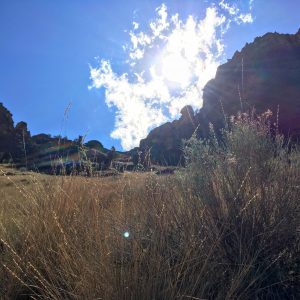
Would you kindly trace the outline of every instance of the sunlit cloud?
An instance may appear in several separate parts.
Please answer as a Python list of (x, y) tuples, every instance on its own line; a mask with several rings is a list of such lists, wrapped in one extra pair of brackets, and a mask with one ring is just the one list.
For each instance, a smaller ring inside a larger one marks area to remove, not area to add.
[(145, 137), (151, 129), (177, 117), (184, 105), (191, 105), (196, 109), (202, 108), (202, 90), (206, 83), (215, 76), (217, 67), (222, 61), (224, 53), (224, 47), (223, 36), (233, 22), (237, 24), (253, 22), (250, 11), (243, 11), (235, 5), (230, 5), (223, 0), (217, 5), (212, 5), (206, 8), (205, 17), (201, 19), (191, 15), (181, 20), (179, 14), (169, 15), (167, 7), (164, 3), (156, 9), (156, 17), (148, 23), (148, 30), (144, 31), (140, 30), (140, 23), (132, 22), (132, 28), (129, 32), (130, 44), (122, 46), (128, 55), (128, 73), (118, 74), (112, 69), (111, 62), (106, 60), (100, 60), (99, 66), (90, 68), (90, 75), (92, 83), (90, 88), (105, 88), (105, 99), (107, 106), (116, 108), (115, 128), (111, 134), (113, 138), (120, 139), (123, 149), (127, 150), (139, 145), (140, 140)]

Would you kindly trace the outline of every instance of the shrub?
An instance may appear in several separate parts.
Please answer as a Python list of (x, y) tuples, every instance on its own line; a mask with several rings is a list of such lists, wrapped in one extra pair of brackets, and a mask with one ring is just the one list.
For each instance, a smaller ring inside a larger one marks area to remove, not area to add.
[(227, 288), (226, 294), (228, 299), (270, 299), (293, 299), (296, 295), (296, 280), (299, 285), (299, 272), (294, 271), (299, 268), (299, 211), (300, 153), (297, 146), (290, 144), (273, 129), (269, 121), (270, 111), (260, 116), (241, 114), (230, 120), (228, 126), (218, 137), (211, 126), (210, 138), (206, 140), (199, 140), (194, 136), (185, 143), (185, 153), (187, 161), (187, 169), (182, 173), (186, 189), (190, 188), (200, 201), (205, 204), (205, 220), (210, 223), (206, 236), (214, 236), (218, 241), (219, 245), (215, 255), (219, 257), (219, 263), (227, 266), (228, 281), (223, 276), (222, 281)]

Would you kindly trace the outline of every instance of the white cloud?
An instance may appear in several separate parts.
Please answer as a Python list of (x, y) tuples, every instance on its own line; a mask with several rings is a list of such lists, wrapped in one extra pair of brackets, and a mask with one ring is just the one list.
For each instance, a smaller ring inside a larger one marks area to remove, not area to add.
[(133, 28), (135, 30), (137, 30), (139, 28), (139, 24), (136, 22), (132, 22)]
[(130, 44), (123, 47), (128, 53), (128, 73), (120, 74), (114, 72), (109, 61), (101, 60), (98, 67), (90, 67), (90, 75), (92, 83), (90, 88), (105, 88), (105, 99), (107, 106), (116, 108), (115, 128), (111, 134), (113, 138), (120, 139), (123, 149), (128, 149), (139, 145), (140, 140), (145, 137), (151, 129), (178, 116), (183, 106), (190, 105), (197, 109), (202, 108), (202, 90), (208, 80), (214, 77), (217, 67), (221, 63), (224, 52), (223, 34), (227, 31), (231, 23), (248, 23), (252, 21), (252, 15), (247, 12), (241, 12), (238, 7), (230, 5), (223, 0), (216, 6), (214, 5), (207, 7), (205, 17), (201, 19), (191, 15), (185, 20), (181, 20), (178, 14), (169, 16), (166, 5), (162, 4), (156, 11), (156, 18), (150, 22), (148, 31), (137, 31), (140, 27), (137, 22), (132, 22), (133, 28), (129, 33), (130, 39)]
[(249, 0), (249, 6), (250, 12), (253, 8), (253, 6), (254, 0)]
[(161, 33), (166, 30), (169, 26), (168, 19), (167, 8), (165, 4), (163, 4), (158, 8), (156, 10), (159, 17), (159, 18), (154, 21), (150, 23), (150, 27), (152, 31), (153, 37), (153, 38), (158, 37), (162, 38), (161, 37)]
[(253, 23), (253, 18), (251, 14), (249, 13), (245, 14), (240, 14), (237, 18), (237, 20), (238, 24), (243, 23)]
[[(252, 13), (240, 13), (240, 9), (238, 8), (236, 4), (231, 4), (231, 5), (223, 0), (222, 0), (219, 2), (219, 6), (227, 12), (232, 18), (233, 16), (233, 22), (234, 20), (237, 24), (246, 23), (251, 23), (253, 22), (253, 18), (251, 14)], [(250, 12), (252, 10), (253, 2), (255, 0), (249, 0), (249, 8)]]
[(117, 77), (112, 70), (109, 62), (102, 60), (98, 69), (95, 68), (91, 68), (91, 78), (93, 82), (93, 87), (98, 88), (105, 87), (105, 91), (106, 103), (109, 107), (114, 105), (117, 109), (115, 129), (111, 134), (112, 138), (121, 139), (123, 149), (130, 149), (133, 145), (137, 145), (142, 137), (143, 137), (148, 133), (148, 129), (153, 126), (157, 126), (166, 121), (166, 118), (163, 114), (161, 109), (156, 107), (153, 102), (146, 101), (149, 99), (158, 99), (164, 97), (169, 97), (168, 92), (159, 82), (152, 81), (146, 84), (141, 80), (133, 84), (129, 82), (127, 74)]
[(230, 4), (225, 2), (225, 0), (223, 0), (219, 3), (220, 7), (221, 7), (225, 10), (231, 15), (237, 15), (239, 12), (239, 10), (235, 4), (231, 5)]

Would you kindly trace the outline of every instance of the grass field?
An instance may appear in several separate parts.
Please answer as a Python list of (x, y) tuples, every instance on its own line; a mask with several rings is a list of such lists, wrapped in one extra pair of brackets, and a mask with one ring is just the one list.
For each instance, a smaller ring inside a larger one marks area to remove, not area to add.
[(265, 119), (240, 116), (223, 135), (221, 142), (212, 134), (209, 141), (200, 141), (193, 138), (186, 144), (187, 167), (173, 175), (160, 176), (150, 173), (125, 173), (119, 176), (103, 178), (91, 178), (71, 176), (49, 176), (35, 173), (15, 171), (1, 165), (0, 188), (0, 296), (5, 299), (297, 299), (300, 291), (300, 152), (296, 148), (284, 144), (282, 137), (272, 135)]

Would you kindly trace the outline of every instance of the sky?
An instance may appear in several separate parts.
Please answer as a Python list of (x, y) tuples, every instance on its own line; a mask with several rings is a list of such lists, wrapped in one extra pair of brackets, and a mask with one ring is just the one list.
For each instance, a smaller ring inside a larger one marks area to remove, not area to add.
[(296, 33), (300, 26), (299, 16), (300, 0), (220, 0), (216, 1), (194, 0), (145, 1), (133, 0), (0, 0), (0, 100), (13, 114), (15, 122), (26, 121), (32, 134), (44, 133), (67, 136), (73, 140), (80, 135), (86, 136), (86, 140), (96, 139), (102, 142), (105, 147), (109, 148), (114, 145), (119, 150), (128, 150), (138, 145), (151, 129), (179, 117), (181, 108), (190, 103), (196, 110), (202, 107), (202, 90), (207, 81), (215, 76), (217, 66), (227, 61), (234, 53), (255, 38), (269, 32)]

